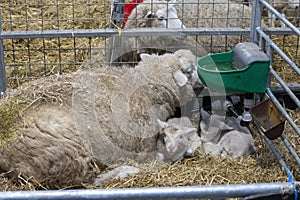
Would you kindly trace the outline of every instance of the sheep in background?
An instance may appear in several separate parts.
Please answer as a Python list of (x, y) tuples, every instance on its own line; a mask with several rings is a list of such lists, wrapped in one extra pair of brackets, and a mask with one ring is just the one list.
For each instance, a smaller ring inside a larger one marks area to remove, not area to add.
[(200, 123), (201, 133), (201, 140), (202, 140), (205, 153), (210, 154), (214, 156), (219, 156), (237, 158), (244, 156), (248, 156), (255, 152), (254, 140), (250, 132), (246, 127), (242, 127), (237, 119), (232, 117), (233, 118), (228, 119), (232, 126), (228, 126), (228, 120), (225, 124), (225, 117), (214, 115), (210, 115), (203, 109), (201, 109), (201, 113), (202, 119)]
[[(139, 61), (139, 55), (142, 53), (157, 53), (162, 54), (168, 52), (174, 52), (180, 49), (190, 49), (190, 46), (194, 45), (195, 41), (185, 37), (187, 36), (178, 32), (173, 35), (159, 36), (154, 35), (148, 36), (129, 37), (125, 36), (116, 36), (111, 39), (113, 45), (108, 48), (107, 55), (108, 60), (113, 63), (122, 62), (134, 62)], [(137, 5), (130, 14), (124, 27), (124, 30), (132, 28), (167, 28), (175, 31), (179, 31), (185, 28), (178, 16), (175, 7), (175, 0), (169, 2), (162, 0), (145, 0), (144, 2)], [(208, 54), (204, 49), (198, 48), (197, 50), (191, 49), (196, 56)]]
[[(217, 1), (213, 0), (179, 0), (176, 7), (178, 11), (178, 15), (179, 17), (187, 28), (243, 28), (249, 28), (251, 23), (251, 7), (247, 6), (242, 3), (237, 3), (227, 0), (221, 0)], [(241, 36), (237, 35), (230, 35), (226, 36), (218, 35), (209, 36), (203, 35), (198, 36), (189, 36), (190, 40), (197, 41), (197, 46), (204, 48), (208, 52), (213, 53), (225, 51), (231, 48), (241, 41)], [(195, 42), (191, 47), (197, 47)]]
[[(299, 0), (268, 0), (269, 3), (279, 12), (285, 17), (291, 17), (296, 16), (294, 17), (299, 17)], [(274, 14), (269, 11), (268, 10), (268, 14), (270, 25), (273, 27), (275, 27), (275, 20), (276, 18)], [(281, 27), (283, 28), (287, 26), (282, 22), (281, 21)]]
[(201, 146), (201, 140), (197, 133), (197, 129), (193, 127), (192, 123), (188, 117), (182, 117), (180, 118), (172, 118), (165, 122), (158, 120), (158, 123), (160, 127), (160, 135), (162, 138), (158, 144), (158, 149), (165, 149), (166, 153), (158, 153), (158, 157), (162, 160), (168, 161), (169, 162), (173, 162), (182, 159), (187, 156), (192, 156), (197, 148)]
[[(6, 113), (0, 122), (0, 127), (7, 127), (0, 141), (0, 172), (6, 172), (9, 177), (32, 177), (49, 188), (58, 188), (92, 182), (101, 169), (107, 166), (124, 165), (128, 159), (140, 162), (155, 158), (157, 149), (157, 142), (159, 131), (157, 119), (165, 120), (173, 115), (175, 111), (194, 97), (191, 81), (182, 73), (181, 69), (186, 69), (186, 65), (193, 66), (194, 60), (187, 61), (179, 58), (177, 54), (166, 54), (162, 56), (146, 56), (146, 60), (142, 60), (135, 69), (125, 67), (121, 68), (111, 67), (79, 71), (73, 74), (67, 74), (60, 76), (53, 76), (43, 79), (30, 82), (22, 86), (10, 96), (0, 100), (0, 114)], [(13, 123), (1, 124), (13, 119)], [(192, 52), (186, 51), (187, 55)]]

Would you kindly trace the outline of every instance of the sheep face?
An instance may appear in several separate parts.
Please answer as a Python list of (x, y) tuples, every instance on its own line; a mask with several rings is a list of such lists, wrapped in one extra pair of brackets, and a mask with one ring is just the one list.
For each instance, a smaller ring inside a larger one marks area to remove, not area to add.
[(174, 4), (170, 4), (170, 5), (165, 7), (165, 8), (157, 10), (156, 14), (157, 20), (157, 22), (160, 28), (165, 28), (176, 29), (185, 28), (181, 21), (178, 17), (177, 12), (173, 5)]
[[(175, 1), (168, 2), (164, 1), (145, 1), (137, 6), (132, 12), (128, 18), (128, 20), (124, 28), (159, 28), (178, 29), (185, 28), (181, 20), (178, 18), (177, 11), (174, 6)], [(181, 40), (186, 38), (186, 34), (176, 34), (175, 39)]]
[(176, 50), (175, 55), (177, 55), (181, 66), (181, 70), (186, 77), (190, 80), (193, 87), (194, 88), (203, 88), (203, 84), (200, 82), (197, 71), (196, 62), (196, 56), (189, 50), (181, 49), (177, 51)]
[[(144, 19), (148, 20), (148, 23), (145, 23), (150, 27), (165, 28), (174, 29), (178, 29), (185, 28), (185, 27), (180, 19), (178, 18), (177, 11), (174, 6), (175, 1), (173, 1), (169, 3), (161, 1), (157, 2), (150, 2), (153, 3), (152, 5), (147, 2), (146, 1), (145, 7), (142, 8), (146, 14), (145, 16), (144, 14)], [(136, 8), (139, 9), (139, 7)]]
[(299, 7), (299, 0), (288, 0), (288, 6), (293, 9), (298, 9)]
[(207, 142), (217, 143), (220, 139), (221, 137), (222, 131), (229, 130), (233, 130), (233, 128), (224, 123), (224, 117), (216, 115), (212, 115), (212, 116), (202, 108), (201, 108), (200, 112), (202, 120), (201, 119), (200, 125), (201, 133), (201, 137), (202, 141)]
[(202, 88), (203, 86), (198, 77), (196, 65), (196, 59), (195, 55), (189, 50), (181, 49), (176, 51), (173, 55), (171, 54), (166, 54), (162, 56), (146, 54), (145, 53), (141, 54), (140, 53), (140, 57), (143, 62), (156, 63), (158, 59), (164, 60), (168, 60), (168, 65), (179, 66), (178, 70), (173, 73), (173, 77), (178, 86), (182, 87), (188, 83), (189, 82), (192, 86), (194, 88)]
[(165, 147), (168, 153), (173, 154), (178, 153), (182, 146), (187, 147), (183, 149), (186, 151), (184, 152), (180, 152), (184, 155), (192, 156), (195, 151), (201, 144), (201, 142), (200, 138), (197, 133), (197, 129), (196, 129), (192, 127), (188, 127), (184, 126), (187, 124), (180, 123), (182, 119), (178, 118), (175, 118), (178, 122), (178, 124), (174, 124), (170, 122), (165, 122), (158, 120), (157, 121), (160, 127), (160, 134), (162, 134)]

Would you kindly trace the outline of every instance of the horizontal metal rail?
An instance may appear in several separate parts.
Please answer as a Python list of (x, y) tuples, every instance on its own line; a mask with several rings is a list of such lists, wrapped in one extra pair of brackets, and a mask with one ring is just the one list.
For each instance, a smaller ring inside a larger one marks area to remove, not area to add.
[(65, 190), (57, 191), (59, 190), (41, 191), (27, 191), (5, 192), (0, 192), (0, 200), (9, 200), (13, 199), (24, 200), (29, 200), (46, 199), (51, 200), (53, 199), (68, 200), (91, 199), (89, 200), (112, 199), (165, 199), (200, 198), (210, 198), (212, 197), (217, 198), (244, 197), (256, 194), (264, 194), (293, 195), (296, 187), (291, 183), (287, 182), (285, 183), (271, 183), (249, 184), (223, 185), (201, 186), (191, 186), (169, 187), (141, 188), (108, 189), (80, 190)]
[(24, 31), (2, 32), (0, 38), (5, 39), (19, 39), (42, 38), (48, 38), (79, 37), (107, 37), (116, 36), (120, 34), (123, 36), (148, 36), (152, 35), (159, 36), (164, 36), (175, 35), (179, 33), (190, 35), (246, 35), (250, 33), (250, 29), (231, 28), (226, 29), (214, 28), (208, 29), (204, 28), (200, 29), (191, 28), (187, 29), (178, 29), (174, 30), (170, 29), (154, 28), (141, 28), (137, 29), (123, 29), (119, 32), (115, 29), (94, 29), (82, 30), (84, 29), (76, 30), (55, 30), (33, 31)]
[[(151, 35), (160, 36), (164, 36), (175, 35), (179, 33), (182, 34), (198, 36), (203, 35), (250, 35), (250, 29), (232, 28), (190, 28), (171, 30), (173, 29), (151, 28), (140, 28), (138, 29), (123, 29), (119, 32), (115, 29), (89, 29), (67, 30), (54, 30), (32, 31), (12, 31), (14, 32), (5, 31), (0, 34), (0, 39), (20, 39), (43, 38), (59, 38), (82, 37), (107, 37), (116, 36), (120, 34), (124, 36), (147, 36)], [(294, 33), (289, 29), (285, 29), (269, 28), (264, 30), (268, 34), (287, 35), (291, 35)]]

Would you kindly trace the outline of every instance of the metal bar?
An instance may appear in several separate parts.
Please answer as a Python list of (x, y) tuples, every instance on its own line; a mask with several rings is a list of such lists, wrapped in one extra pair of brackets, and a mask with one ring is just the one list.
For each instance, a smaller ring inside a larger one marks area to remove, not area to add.
[(278, 161), (281, 166), (285, 169), (289, 169), (285, 162), (284, 161), (282, 157), (274, 145), (271, 140), (268, 139), (262, 131), (260, 127), (258, 125), (257, 127), (259, 132), (262, 137), (268, 146), (271, 151)]
[[(5, 68), (4, 53), (3, 39), (1, 37), (0, 40), (0, 98), (6, 90), (6, 72)], [(2, 32), (2, 16), (0, 11), (0, 36)]]
[(273, 49), (277, 51), (280, 56), (289, 64), (298, 75), (300, 75), (300, 70), (298, 66), (281, 50), (268, 36), (264, 33), (260, 27), (257, 27), (256, 29), (258, 33), (262, 36)]
[(295, 159), (299, 166), (300, 166), (300, 159), (297, 153), (290, 143), (286, 136), (283, 134), (282, 133), (281, 139), (287, 148)]
[(300, 30), (298, 29), (290, 22), (280, 13), (275, 9), (267, 2), (264, 0), (259, 0), (263, 6), (267, 8), (270, 11), (285, 24), (295, 33), (299, 36), (300, 36)]
[(287, 85), (274, 70), (273, 68), (270, 68), (270, 72), (279, 83), (284, 89), (290, 97), (295, 103), (298, 107), (299, 109), (300, 107), (300, 102), (296, 95), (295, 95)]
[[(291, 29), (287, 28), (276, 28), (271, 27), (267, 28), (264, 28), (264, 32), (268, 35), (275, 35), (273, 34), (280, 35), (295, 35), (295, 34)], [(299, 29), (300, 31), (300, 28), (298, 28)]]
[(251, 25), (250, 42), (254, 42), (256, 43), (258, 39), (257, 35), (256, 28), (261, 26), (262, 11), (262, 7), (258, 0), (253, 0), (252, 4), (252, 8), (251, 21)]
[(244, 197), (256, 194), (264, 194), (269, 193), (281, 195), (292, 195), (294, 191), (293, 183), (271, 183), (249, 184), (222, 185), (202, 186), (191, 186), (169, 187), (141, 188), (110, 189), (80, 190), (72, 190), (28, 191), (0, 192), (0, 200), (4, 200), (17, 199), (22, 200), (53, 199), (68, 200), (91, 199), (89, 200), (100, 199), (170, 199), (205, 198)]
[[(118, 35), (118, 31), (115, 29), (80, 29), (76, 30), (54, 30), (32, 31), (24, 31), (2, 32), (0, 38), (5, 39), (10, 39), (43, 38), (55, 38), (62, 37), (66, 38), (75, 37), (109, 37)], [(189, 35), (196, 35), (194, 36), (201, 35), (250, 35), (250, 29), (230, 28), (188, 28), (175, 30), (158, 28), (153, 29), (149, 28), (141, 28), (137, 29), (122, 29), (122, 36), (146, 36), (154, 34), (158, 36), (166, 36), (172, 34), (174, 35), (179, 33)], [(292, 30), (272, 28), (264, 30), (266, 34), (289, 35), (293, 34)]]
[[(66, 37), (70, 38), (73, 37), (99, 37), (104, 36), (106, 37), (117, 36), (119, 32), (115, 29), (92, 29), (86, 30), (82, 29), (80, 30), (55, 30), (33, 31), (25, 31), (3, 32), (0, 36), (0, 38), (5, 39), (12, 39), (47, 38), (51, 38)], [(178, 29), (174, 30), (170, 29), (156, 28), (140, 28), (138, 29), (123, 29), (121, 33), (122, 36), (147, 36), (152, 35), (163, 36), (167, 36), (171, 34), (176, 34), (180, 33), (190, 35), (245, 35), (249, 35), (250, 31), (249, 29), (231, 28), (212, 28), (208, 29), (204, 28), (198, 28)]]
[(297, 134), (300, 136), (300, 131), (299, 127), (295, 124), (294, 120), (293, 120), (282, 106), (278, 101), (272, 92), (270, 88), (267, 88), (266, 91), (269, 96), (273, 101), (278, 108), (286, 118), (286, 119), (290, 124)]

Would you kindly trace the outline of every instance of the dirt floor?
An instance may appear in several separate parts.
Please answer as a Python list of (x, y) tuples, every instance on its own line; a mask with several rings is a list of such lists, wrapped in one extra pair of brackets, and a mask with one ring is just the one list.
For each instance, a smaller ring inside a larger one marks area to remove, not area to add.
[[(244, 183), (281, 182), (287, 181), (287, 175), (254, 128), (252, 129), (256, 142), (257, 152), (249, 157), (236, 160), (223, 158), (215, 158), (202, 154), (200, 149), (195, 156), (165, 167), (161, 170), (152, 172), (147, 171), (126, 179), (118, 180), (103, 186), (103, 188), (144, 187), (169, 186), (200, 185)], [(98, 47), (105, 42), (106, 38), (98, 37), (99, 38), (24, 39), (4, 40), (5, 59), (8, 82), (8, 88), (15, 88), (27, 81), (55, 74), (77, 71), (87, 59), (92, 49)], [(80, 0), (76, 1), (67, 0), (63, 1), (37, 0), (31, 1), (24, 6), (24, 1), (18, 0), (5, 1), (0, 0), (3, 31), (46, 30), (93, 29), (109, 27), (110, 18), (110, 2), (106, 0), (92, 0), (88, 1)], [(273, 41), (282, 48), (284, 52), (300, 66), (300, 38), (295, 36), (272, 36)], [(20, 176), (16, 181), (8, 180), (3, 173), (0, 177), (0, 191), (21, 190), (33, 190), (46, 189), (31, 178), (25, 179)], [(273, 67), (283, 78), (287, 82), (295, 82), (300, 83), (300, 79), (279, 56), (275, 55)], [(300, 180), (300, 170), (294, 162), (280, 140), (276, 138), (275, 142), (289, 166), (296, 166), (291, 169), (294, 174), (298, 174), (297, 180)], [(289, 125), (286, 125), (285, 133), (292, 142), (293, 147), (300, 153), (300, 140)], [(294, 111), (289, 111), (295, 121), (300, 125), (300, 114)], [(70, 186), (70, 188), (95, 188), (91, 185), (81, 185), (79, 186)], [(56, 2), (60, 2), (57, 6)]]

